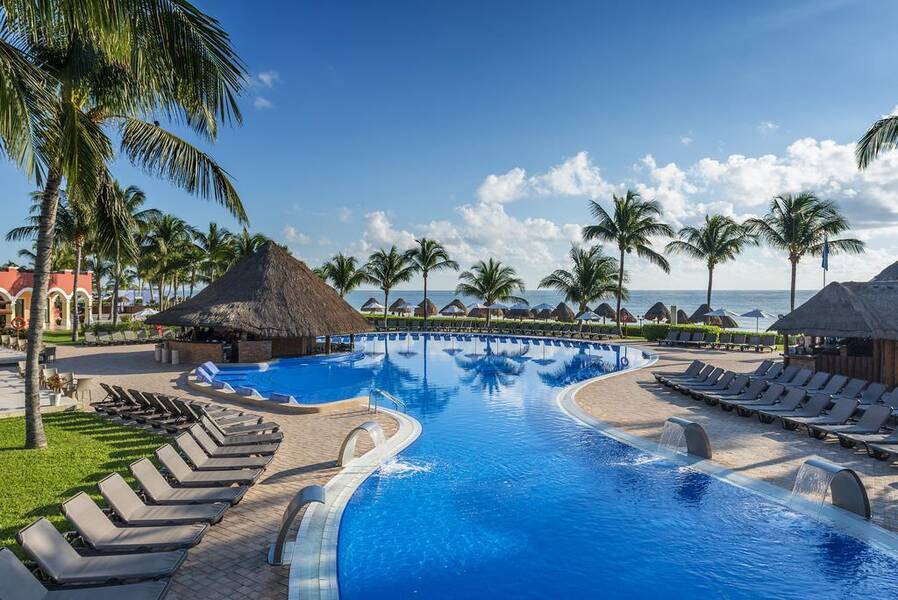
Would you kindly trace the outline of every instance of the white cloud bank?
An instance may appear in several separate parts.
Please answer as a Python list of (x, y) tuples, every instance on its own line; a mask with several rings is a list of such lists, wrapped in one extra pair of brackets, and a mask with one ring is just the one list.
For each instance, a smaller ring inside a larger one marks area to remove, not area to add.
[[(542, 172), (531, 174), (519, 166), (502, 173), (487, 175), (476, 190), (477, 202), (456, 206), (453, 217), (398, 229), (385, 212), (368, 213), (363, 236), (350, 250), (363, 255), (381, 246), (409, 247), (417, 236), (424, 235), (440, 240), (463, 266), (492, 255), (516, 267), (531, 285), (549, 271), (565, 263), (567, 245), (580, 240), (580, 223), (560, 223), (544, 218), (516, 216), (510, 209), (517, 200), (593, 199), (607, 206), (612, 193), (621, 193), (629, 187), (661, 202), (664, 218), (676, 227), (698, 222), (709, 212), (725, 213), (739, 219), (764, 213), (773, 195), (813, 189), (820, 196), (838, 201), (855, 229), (854, 234), (870, 241), (870, 252), (859, 257), (834, 257), (830, 279), (860, 279), (872, 275), (898, 255), (898, 243), (892, 241), (894, 229), (898, 229), (898, 152), (889, 153), (863, 172), (858, 171), (854, 160), (854, 144), (804, 138), (791, 143), (782, 155), (745, 156), (736, 154), (723, 158), (703, 158), (683, 168), (675, 163), (661, 164), (650, 154), (634, 165), (632, 177), (616, 183), (608, 182), (584, 150)], [(734, 288), (759, 287), (781, 288), (788, 269), (786, 261), (768, 248), (749, 251), (737, 264), (723, 267), (717, 277), (718, 286)], [(705, 272), (701, 265), (680, 257), (673, 260), (675, 280), (631, 257), (628, 262), (633, 288), (703, 287)], [(808, 257), (800, 285), (816, 286), (820, 283), (810, 266), (818, 261)], [(445, 286), (454, 281), (454, 275), (445, 275)], [(584, 203), (583, 219), (589, 219)], [(744, 278), (748, 268), (753, 277)]]

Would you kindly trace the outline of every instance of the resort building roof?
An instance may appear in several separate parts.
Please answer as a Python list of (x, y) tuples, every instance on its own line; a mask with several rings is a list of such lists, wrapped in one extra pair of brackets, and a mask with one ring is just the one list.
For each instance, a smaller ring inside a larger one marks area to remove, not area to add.
[(252, 255), (238, 262), (221, 277), (194, 296), (146, 320), (148, 324), (173, 325), (193, 327), (202, 326), (250, 333), (263, 338), (296, 337), (307, 337), (367, 331), (372, 329), (366, 320), (302, 262), (274, 243), (268, 243)]

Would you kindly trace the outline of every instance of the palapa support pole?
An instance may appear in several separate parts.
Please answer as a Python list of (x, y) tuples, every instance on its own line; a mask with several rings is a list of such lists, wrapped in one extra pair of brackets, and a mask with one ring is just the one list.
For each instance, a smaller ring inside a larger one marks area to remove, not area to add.
[(326, 334), (325, 339), (325, 354), (330, 354), (331, 352), (331, 336)]

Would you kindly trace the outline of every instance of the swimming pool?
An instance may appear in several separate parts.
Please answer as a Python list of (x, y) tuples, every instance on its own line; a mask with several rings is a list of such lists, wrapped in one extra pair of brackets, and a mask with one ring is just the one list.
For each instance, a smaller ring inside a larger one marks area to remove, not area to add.
[[(405, 400), (409, 413), (420, 421), (424, 430), (416, 442), (366, 480), (353, 495), (343, 515), (339, 533), (338, 573), (341, 598), (468, 598), (667, 597), (787, 598), (893, 597), (898, 593), (898, 557), (755, 494), (646, 454), (574, 422), (554, 401), (561, 387), (619, 369), (639, 367), (649, 359), (634, 348), (545, 346), (507, 337), (505, 342), (405, 337), (364, 342), (365, 358), (354, 363), (378, 386)], [(294, 384), (304, 384), (303, 370), (296, 369)]]

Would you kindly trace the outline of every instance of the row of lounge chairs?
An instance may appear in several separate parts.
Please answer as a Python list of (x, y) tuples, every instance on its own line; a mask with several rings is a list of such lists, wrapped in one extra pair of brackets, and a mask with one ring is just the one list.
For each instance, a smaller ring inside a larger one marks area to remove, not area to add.
[(24, 352), (27, 347), (27, 340), (24, 338), (20, 338), (16, 336), (5, 334), (0, 334), (0, 346), (10, 349)]
[(764, 360), (753, 373), (737, 373), (695, 360), (684, 373), (676, 374), (657, 372), (653, 375), (661, 383), (713, 406), (718, 404), (724, 411), (734, 411), (742, 417), (757, 416), (760, 422), (768, 424), (779, 421), (785, 430), (805, 429), (810, 436), (821, 440), (834, 435), (844, 448), (863, 447), (869, 455), (882, 460), (891, 460), (898, 457), (898, 431), (895, 427), (895, 412), (898, 408), (898, 390), (888, 391), (881, 383), (790, 366)]
[[(263, 424), (258, 416), (245, 415), (246, 420), (235, 420), (234, 411), (212, 404), (181, 401), (196, 408), (201, 417), (176, 436), (173, 444), (162, 445), (154, 454), (164, 468), (162, 472), (146, 457), (130, 464), (130, 470), (140, 489), (136, 492), (119, 473), (110, 474), (98, 483), (99, 492), (109, 508), (101, 509), (87, 493), (80, 492), (62, 504), (63, 514), (76, 531), (63, 535), (44, 517), (18, 532), (19, 544), (36, 565), (37, 578), (9, 549), (0, 549), (0, 598), (28, 600), (46, 598), (69, 600), (103, 600), (108, 599), (155, 600), (165, 596), (170, 578), (186, 558), (187, 549), (199, 544), (209, 527), (220, 522), (229, 507), (239, 502), (273, 457), (283, 436), (275, 423)], [(140, 404), (123, 398), (140, 393), (102, 384), (110, 395), (93, 405), (100, 414), (137, 422)], [(172, 413), (168, 417), (180, 422), (184, 415)]]
[(604, 331), (597, 326), (575, 323), (568, 323), (553, 321), (542, 322), (501, 320), (494, 320), (488, 329), (485, 320), (465, 319), (460, 318), (428, 321), (425, 328), (423, 320), (403, 319), (389, 319), (385, 329), (382, 319), (373, 322), (378, 331), (416, 331), (484, 333), (529, 336), (564, 337), (579, 339), (601, 340), (616, 337), (607, 327)]
[(82, 345), (95, 346), (100, 346), (117, 345), (150, 343), (172, 338), (174, 335), (171, 330), (165, 330), (161, 336), (152, 335), (143, 329), (136, 331), (130, 330), (94, 333), (89, 331), (85, 332)]
[(680, 331), (670, 330), (666, 338), (659, 340), (658, 345), (737, 350), (773, 351), (776, 347), (776, 335), (753, 335), (722, 333), (706, 333), (699, 331)]

